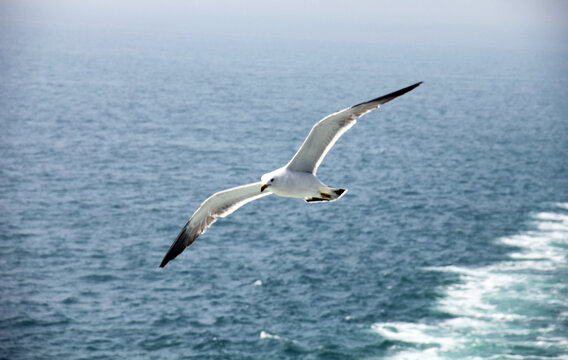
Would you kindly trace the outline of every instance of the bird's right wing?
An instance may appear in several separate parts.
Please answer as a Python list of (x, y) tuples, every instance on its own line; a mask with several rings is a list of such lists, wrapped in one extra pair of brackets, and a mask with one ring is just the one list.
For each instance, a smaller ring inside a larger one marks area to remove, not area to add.
[(356, 123), (356, 119), (401, 95), (419, 86), (422, 82), (415, 84), (388, 94), (347, 108), (327, 116), (314, 125), (304, 142), (287, 166), (290, 170), (310, 172), (315, 175), (320, 164), (324, 157), (339, 138), (343, 134), (348, 130)]
[(261, 182), (256, 182), (215, 193), (202, 203), (189, 220), (180, 233), (161, 262), (160, 267), (164, 267), (169, 261), (173, 259), (196, 240), (199, 235), (205, 232), (210, 225), (216, 221), (218, 217), (226, 217), (247, 203), (270, 194), (270, 191), (260, 192)]

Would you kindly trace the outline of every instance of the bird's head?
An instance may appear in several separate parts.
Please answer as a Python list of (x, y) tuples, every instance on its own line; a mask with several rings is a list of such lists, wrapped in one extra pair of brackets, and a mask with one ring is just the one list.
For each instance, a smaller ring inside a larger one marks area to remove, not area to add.
[(272, 186), (276, 181), (276, 173), (275, 175), (273, 171), (272, 173), (268, 173), (263, 175), (261, 178), (261, 185), (262, 183), (260, 190), (261, 193), (265, 191), (268, 187)]

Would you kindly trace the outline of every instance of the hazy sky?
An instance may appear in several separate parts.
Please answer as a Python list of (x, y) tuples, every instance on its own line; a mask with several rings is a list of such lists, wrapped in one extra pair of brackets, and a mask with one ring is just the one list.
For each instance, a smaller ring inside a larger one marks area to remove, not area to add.
[(478, 42), (513, 43), (534, 42), (565, 42), (568, 28), (568, 0), (485, 0), (467, 1), (445, 0), (421, 1), (416, 0), (380, 1), (309, 1), (275, 1), (247, 0), (243, 1), (213, 0), (202, 1), (186, 0), (135, 1), (129, 0), (3, 0), (0, 6), (3, 21), (28, 23), (37, 22), (54, 24), (58, 26), (91, 26), (103, 28), (113, 28), (184, 31), (201, 34), (224, 34), (234, 36), (250, 36), (336, 40), (391, 41), (397, 40), (430, 43), (459, 42), (474, 43)]

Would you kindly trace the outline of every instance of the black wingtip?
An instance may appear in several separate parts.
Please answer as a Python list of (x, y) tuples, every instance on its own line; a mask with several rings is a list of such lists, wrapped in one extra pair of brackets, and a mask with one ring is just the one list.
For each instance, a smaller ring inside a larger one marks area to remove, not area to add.
[(163, 259), (159, 266), (161, 268), (165, 267), (168, 262), (176, 257), (179, 253), (178, 254), (174, 254), (172, 250), (170, 249)]
[(188, 231), (187, 226), (182, 229), (182, 230), (175, 241), (172, 244), (159, 266), (161, 268), (165, 267), (167, 263), (175, 258), (184, 251), (187, 246), (186, 244), (188, 243), (186, 240), (187, 236), (186, 232)]
[(169, 251), (163, 259), (159, 266), (161, 268), (165, 267), (165, 266), (168, 262), (174, 258), (176, 257), (174, 256), (170, 256), (169, 257), (170, 253)]
[(174, 245), (176, 245), (176, 243), (174, 243), (163, 259), (159, 266), (161, 268), (165, 267), (168, 262), (172, 260), (180, 254), (185, 248), (180, 249), (176, 246), (174, 249)]
[(377, 103), (377, 105), (380, 105), (388, 102), (414, 89), (423, 83), (422, 81), (419, 82), (412, 85), (396, 91), (380, 97), (352, 106), (353, 107), (365, 104), (372, 103)]

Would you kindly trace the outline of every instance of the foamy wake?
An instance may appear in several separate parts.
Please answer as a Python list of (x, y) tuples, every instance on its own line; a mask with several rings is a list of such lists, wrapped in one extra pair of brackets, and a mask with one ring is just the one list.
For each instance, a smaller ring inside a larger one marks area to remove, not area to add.
[(568, 359), (568, 334), (564, 333), (568, 322), (568, 281), (566, 277), (568, 273), (567, 257), (568, 253), (568, 204), (559, 204), (554, 212), (543, 212), (533, 216), (534, 230), (498, 240), (517, 248), (510, 256), (509, 260), (489, 266), (478, 268), (466, 268), (454, 266), (431, 268), (425, 270), (450, 272), (459, 274), (459, 283), (441, 289), (442, 297), (435, 306), (435, 311), (452, 316), (453, 318), (434, 324), (395, 322), (373, 324), (372, 329), (384, 338), (404, 343), (407, 350), (395, 352), (391, 357), (397, 359), (521, 359), (528, 355), (532, 359)]

